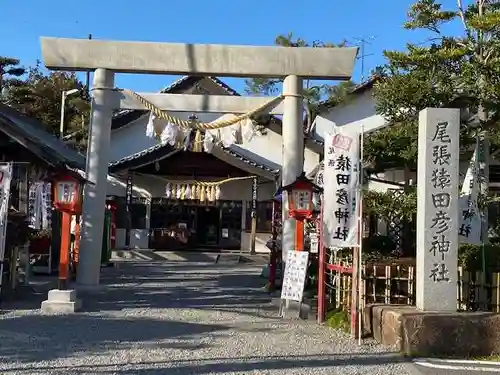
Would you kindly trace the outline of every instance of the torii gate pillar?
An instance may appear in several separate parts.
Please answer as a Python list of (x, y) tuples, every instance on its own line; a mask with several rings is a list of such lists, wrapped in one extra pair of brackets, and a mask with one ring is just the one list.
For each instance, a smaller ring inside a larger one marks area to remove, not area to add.
[(103, 232), (109, 158), (109, 151), (113, 106), (111, 102), (111, 91), (114, 87), (114, 71), (99, 68), (95, 70), (93, 81), (92, 109), (89, 133), (89, 141), (87, 154), (86, 177), (89, 182), (85, 185), (83, 201), (81, 237), (77, 281), (80, 286), (93, 286), (99, 284)]
[[(283, 83), (284, 107), (282, 134), (283, 149), (282, 162), (282, 187), (293, 183), (302, 172), (304, 163), (304, 155), (303, 146), (304, 142), (303, 121), (302, 79), (294, 75), (286, 76)], [(295, 237), (295, 227), (296, 219), (288, 217), (288, 200), (284, 194), (282, 201), (282, 220), (283, 224), (282, 239), (282, 253), (283, 261), (286, 261), (287, 251), (294, 249)]]

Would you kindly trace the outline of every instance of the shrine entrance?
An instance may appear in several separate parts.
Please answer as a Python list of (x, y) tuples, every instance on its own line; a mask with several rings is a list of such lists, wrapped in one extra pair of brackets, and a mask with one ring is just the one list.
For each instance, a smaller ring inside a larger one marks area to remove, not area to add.
[[(303, 79), (324, 80), (349, 80), (352, 74), (358, 48), (291, 48), (260, 46), (240, 46), (106, 41), (98, 40), (51, 38), (41, 38), (43, 61), (48, 69), (71, 71), (94, 71), (91, 128), (88, 147), (87, 178), (90, 182), (85, 189), (80, 263), (77, 282), (82, 285), (95, 285), (99, 283), (102, 230), (103, 226), (108, 172), (110, 133), (113, 114), (117, 109), (135, 109), (148, 110), (168, 122), (171, 130), (188, 130), (191, 135), (196, 132), (195, 140), (201, 137), (201, 132), (208, 129), (218, 129), (262, 113), (283, 114), (283, 137), (281, 181), (283, 186), (290, 184), (303, 172), (304, 156), (302, 152), (304, 140), (303, 127)], [(283, 79), (283, 94), (275, 98), (161, 94), (141, 94), (114, 88), (115, 73), (179, 74), (251, 78), (258, 77)], [(202, 112), (242, 114), (231, 120), (222, 120), (208, 124), (195, 121), (183, 121), (170, 115), (166, 110), (181, 112)], [(283, 221), (283, 250), (294, 249), (295, 220), (290, 218)], [(283, 204), (284, 214), (288, 208)]]
[(209, 206), (204, 207), (197, 207), (197, 238), (199, 246), (213, 246), (219, 244), (220, 224), (220, 215), (221, 213), (219, 207)]

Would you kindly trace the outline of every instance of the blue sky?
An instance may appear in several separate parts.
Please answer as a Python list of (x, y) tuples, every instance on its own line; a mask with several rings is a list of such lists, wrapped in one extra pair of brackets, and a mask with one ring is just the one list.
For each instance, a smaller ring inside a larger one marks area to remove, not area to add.
[[(426, 37), (421, 33), (402, 30), (408, 7), (413, 1), (409, 0), (355, 0), (348, 2), (325, 0), (300, 1), (296, 0), (281, 1), (259, 0), (246, 1), (222, 0), (185, 0), (181, 1), (167, 0), (122, 1), (112, 0), (2, 0), (0, 4), (2, 19), (0, 26), (0, 55), (19, 58), (25, 66), (31, 65), (41, 58), (39, 36), (86, 38), (89, 33), (96, 39), (130, 40), (197, 43), (271, 45), (278, 34), (285, 34), (291, 31), (294, 35), (310, 41), (319, 40), (336, 42), (345, 38), (355, 44), (357, 39), (374, 37), (366, 48), (365, 76), (370, 69), (384, 62), (382, 50), (403, 49), (407, 41), (420, 42)], [(116, 86), (139, 91), (158, 91), (178, 77), (165, 76), (123, 75), (117, 77)], [(243, 81), (234, 79), (223, 79), (238, 91), (243, 91)], [(357, 82), (361, 76), (361, 65), (358, 60), (354, 77)], [(455, 0), (443, 0), (444, 4), (451, 6), (455, 5)]]

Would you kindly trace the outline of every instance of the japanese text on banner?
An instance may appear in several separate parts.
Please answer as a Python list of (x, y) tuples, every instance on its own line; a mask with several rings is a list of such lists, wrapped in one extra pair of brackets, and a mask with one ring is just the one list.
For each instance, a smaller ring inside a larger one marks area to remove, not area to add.
[(479, 144), (477, 144), (465, 176), (460, 195), (459, 202), (459, 208), (460, 220), (458, 230), (460, 242), (469, 244), (478, 245), (481, 243), (481, 219), (478, 204), (479, 191), (480, 187), (479, 168)]
[(324, 205), (323, 222), (325, 247), (350, 247), (358, 245), (357, 232), (358, 212), (359, 162), (359, 133), (338, 129), (334, 135), (327, 135), (325, 139), (325, 154), (323, 178), (324, 184)]

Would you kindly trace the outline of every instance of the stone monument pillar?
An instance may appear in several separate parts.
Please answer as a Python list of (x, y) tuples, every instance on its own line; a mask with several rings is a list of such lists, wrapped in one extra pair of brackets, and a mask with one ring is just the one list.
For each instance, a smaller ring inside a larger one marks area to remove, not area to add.
[(417, 308), (423, 311), (452, 312), (457, 311), (457, 301), (458, 233), (459, 211), (458, 193), (459, 185), (459, 143), (460, 109), (428, 108), (420, 112), (419, 118), (418, 141), (417, 211), (417, 229), (416, 302)]

